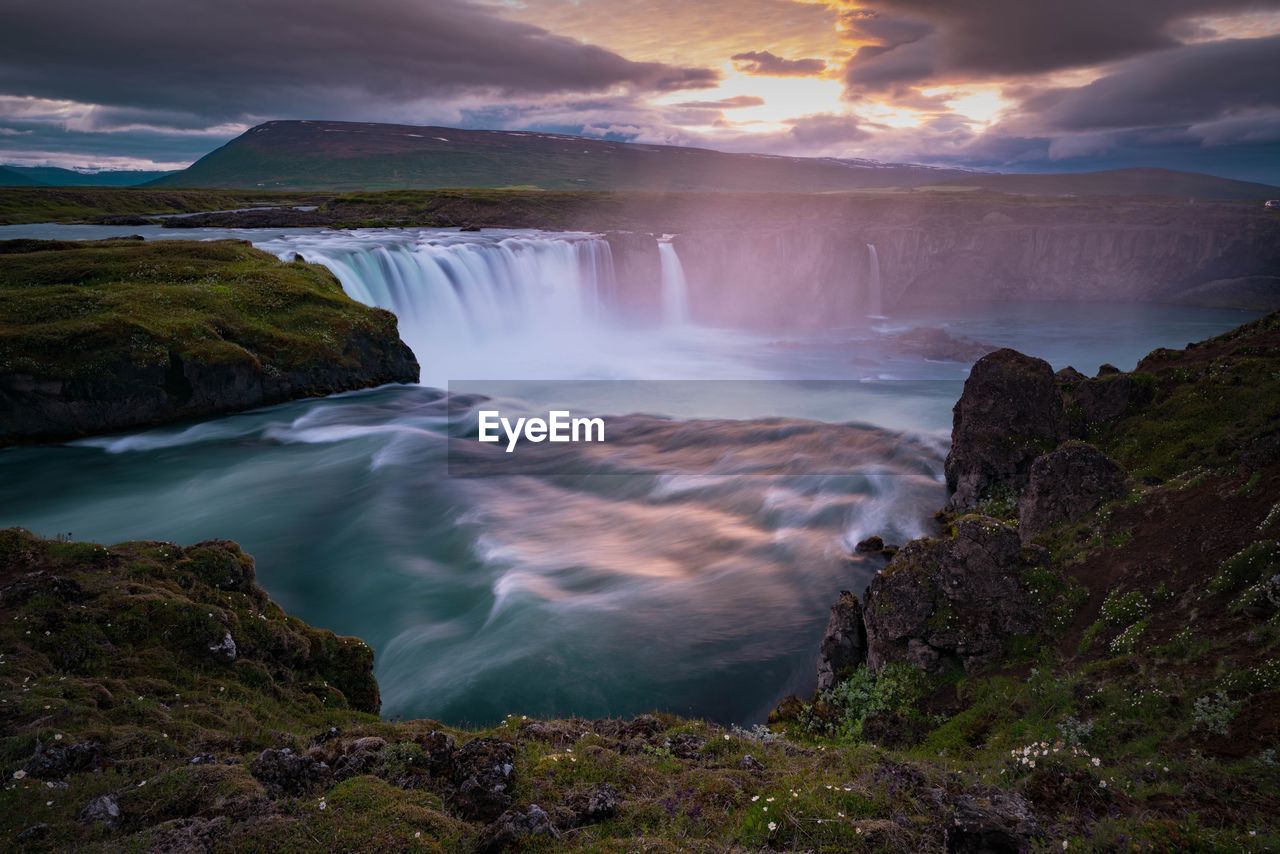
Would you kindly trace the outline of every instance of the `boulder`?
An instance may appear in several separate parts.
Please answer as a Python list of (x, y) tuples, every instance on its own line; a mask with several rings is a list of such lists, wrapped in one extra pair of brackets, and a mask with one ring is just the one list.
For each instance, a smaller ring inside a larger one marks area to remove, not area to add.
[(863, 616), (866, 629), (868, 666), (874, 671), (891, 662), (907, 662), (931, 671), (940, 669), (947, 661), (957, 661), (968, 671), (995, 661), (1002, 653), (1009, 638), (1037, 630), (1041, 615), (1020, 575), (1043, 559), (1041, 553), (1023, 549), (1017, 530), (992, 518), (970, 515), (956, 521), (954, 535), (945, 539), (921, 539), (908, 542), (869, 586)]
[(415, 741), (422, 749), (426, 756), (427, 764), (427, 769), (432, 776), (441, 777), (448, 777), (452, 775), (453, 761), (457, 746), (455, 738), (447, 732), (437, 730), (433, 730), (415, 737)]
[(1002, 492), (1018, 493), (1026, 483), (1033, 460), (1065, 438), (1066, 424), (1062, 398), (1048, 362), (1003, 348), (980, 359), (973, 368), (953, 412), (952, 445), (945, 463), (947, 484), (952, 493), (947, 510), (962, 511), (974, 509), (983, 498)]
[(534, 804), (522, 810), (515, 809), (505, 812), (486, 828), (477, 845), (477, 851), (483, 854), (494, 854), (517, 846), (531, 837), (542, 837), (558, 840), (560, 835), (546, 812), (539, 805)]
[(79, 818), (81, 822), (88, 824), (100, 823), (112, 828), (118, 827), (121, 821), (121, 814), (118, 800), (115, 795), (110, 793), (99, 796), (88, 802), (81, 812)]
[(605, 821), (615, 816), (621, 801), (621, 797), (617, 789), (608, 783), (604, 783), (585, 790), (572, 793), (567, 800), (567, 805), (574, 815), (574, 825), (579, 826)]
[(261, 782), (273, 798), (304, 795), (328, 782), (332, 776), (329, 766), (307, 755), (294, 753), (290, 748), (264, 750), (250, 764), (249, 769), (252, 775)]
[(952, 821), (946, 832), (946, 850), (955, 854), (1019, 854), (1032, 848), (1034, 843), (1041, 835), (1040, 827), (1028, 803), (1018, 794), (994, 789), (984, 793), (965, 793), (955, 797), (952, 803)]
[(492, 821), (511, 807), (515, 765), (515, 749), (511, 744), (492, 738), (477, 738), (467, 743), (454, 754), (453, 773), (456, 790), (455, 807), (467, 819)]
[(827, 691), (834, 687), (842, 676), (863, 663), (866, 658), (866, 633), (863, 623), (862, 607), (857, 597), (849, 591), (841, 591), (838, 601), (832, 606), (828, 623), (821, 642), (817, 673), (817, 691)]
[(858, 542), (855, 547), (856, 553), (868, 553), (879, 552), (883, 550), (885, 546), (882, 538), (878, 536), (872, 536)]
[(1085, 380), (1086, 376), (1072, 366), (1067, 366), (1057, 371), (1054, 375), (1055, 379), (1060, 383), (1075, 383)]
[(1106, 501), (1122, 496), (1127, 488), (1124, 470), (1094, 446), (1079, 441), (1069, 441), (1053, 451), (1037, 458), (1032, 465), (1028, 485), (1019, 502), (1019, 532), (1024, 543), (1030, 542), (1037, 535), (1057, 524), (1079, 518), (1093, 511)]
[(92, 770), (101, 764), (100, 748), (96, 742), (87, 741), (81, 743), (64, 745), (53, 742), (38, 742), (34, 752), (24, 765), (24, 769), (30, 776), (47, 780), (63, 778), (72, 773)]

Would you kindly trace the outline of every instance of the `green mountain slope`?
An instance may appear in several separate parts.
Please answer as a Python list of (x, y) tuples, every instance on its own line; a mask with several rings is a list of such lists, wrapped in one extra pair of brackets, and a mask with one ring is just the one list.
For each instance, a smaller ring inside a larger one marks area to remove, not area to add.
[(152, 181), (148, 186), (256, 189), (353, 190), (528, 187), (547, 190), (746, 191), (816, 192), (875, 188), (966, 187), (1039, 195), (1154, 195), (1211, 199), (1260, 199), (1280, 194), (1277, 188), (1200, 174), (1156, 169), (1128, 169), (1094, 173), (1011, 175), (859, 160), (724, 153), (708, 149), (627, 143), (548, 133), (468, 130), (451, 128), (321, 121), (276, 121), (257, 126), (183, 170)]
[(705, 149), (633, 144), (544, 133), (463, 130), (450, 128), (332, 122), (278, 121), (260, 125), (197, 161), (188, 169), (154, 182), (151, 186), (284, 189), (378, 189), (533, 186), (544, 189), (813, 191), (925, 185), (965, 176), (963, 171), (897, 164), (724, 153)]
[(1, 168), (27, 178), (34, 184), (58, 187), (115, 187), (138, 186), (171, 174), (169, 171), (120, 170), (108, 170), (92, 172), (85, 172), (55, 167), (31, 167), (11, 165)]
[(7, 187), (28, 187), (43, 186), (40, 182), (18, 171), (11, 167), (0, 165), (0, 186)]

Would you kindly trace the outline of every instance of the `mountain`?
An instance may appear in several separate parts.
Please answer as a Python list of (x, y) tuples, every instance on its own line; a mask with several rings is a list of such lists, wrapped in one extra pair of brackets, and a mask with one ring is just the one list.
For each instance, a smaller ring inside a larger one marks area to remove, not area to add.
[(542, 189), (812, 191), (918, 186), (965, 177), (965, 171), (910, 165), (749, 154), (730, 154), (707, 149), (617, 142), (548, 133), (464, 130), (451, 128), (317, 121), (277, 121), (260, 125), (197, 161), (187, 169), (151, 183), (154, 187), (171, 187), (357, 190), (422, 188), (535, 186)]
[(961, 179), (942, 182), (948, 186), (970, 186), (999, 192), (1045, 196), (1054, 195), (1157, 195), (1209, 199), (1256, 199), (1274, 197), (1280, 190), (1274, 186), (1217, 177), (1205, 174), (1153, 168), (1129, 168), (1125, 169), (1079, 173), (1029, 174), (994, 174), (972, 173)]
[(1041, 195), (1154, 195), (1216, 199), (1257, 199), (1280, 194), (1276, 188), (1200, 174), (1156, 169), (1128, 169), (1105, 172), (1013, 175), (863, 160), (724, 153), (708, 149), (620, 142), (540, 132), (467, 130), (453, 128), (322, 121), (272, 121), (253, 128), (184, 169), (151, 182), (148, 186), (167, 187), (317, 190), (356, 190), (526, 187), (548, 189), (647, 191), (782, 191), (805, 192), (938, 186)]
[(0, 187), (30, 187), (41, 186), (41, 183), (11, 167), (0, 165)]
[(13, 172), (28, 179), (30, 183), (21, 184), (21, 186), (31, 186), (36, 185), (62, 187), (100, 186), (113, 187), (138, 186), (174, 173), (165, 171), (121, 170), (108, 170), (92, 172), (85, 172), (55, 167), (29, 167), (9, 165), (0, 168)]

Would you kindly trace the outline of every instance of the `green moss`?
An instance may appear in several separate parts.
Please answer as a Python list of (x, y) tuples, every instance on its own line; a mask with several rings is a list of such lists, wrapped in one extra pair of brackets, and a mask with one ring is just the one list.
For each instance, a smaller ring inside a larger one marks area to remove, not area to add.
[(248, 364), (267, 371), (285, 372), (317, 365), (357, 365), (357, 356), (347, 350), (353, 338), (396, 339), (396, 320), (390, 313), (362, 306), (347, 297), (332, 274), (319, 265), (286, 264), (240, 240), (206, 242), (113, 240), (69, 243), (17, 240), (0, 246), (0, 371), (61, 379), (103, 377), (127, 365), (169, 367), (189, 360), (207, 366)]

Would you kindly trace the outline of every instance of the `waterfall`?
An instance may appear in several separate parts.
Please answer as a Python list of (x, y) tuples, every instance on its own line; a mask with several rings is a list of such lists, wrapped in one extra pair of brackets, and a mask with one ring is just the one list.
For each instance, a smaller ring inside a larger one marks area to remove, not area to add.
[(881, 273), (877, 250), (874, 244), (867, 243), (869, 261), (868, 302), (868, 316), (878, 318), (883, 316), (883, 302)]
[(663, 312), (664, 321), (670, 325), (683, 325), (689, 323), (689, 302), (687, 282), (683, 267), (673, 243), (667, 237), (659, 242)]
[(305, 260), (329, 267), (352, 299), (392, 311), (398, 318), (400, 335), (422, 363), (425, 382), (439, 385), (450, 379), (477, 377), (470, 366), (522, 364), (522, 354), (551, 348), (589, 354), (588, 339), (598, 336), (611, 311), (616, 286), (609, 242), (591, 235), (494, 232), (471, 235), (452, 231), (362, 231), (284, 236), (263, 245), (284, 259), (299, 253)]

